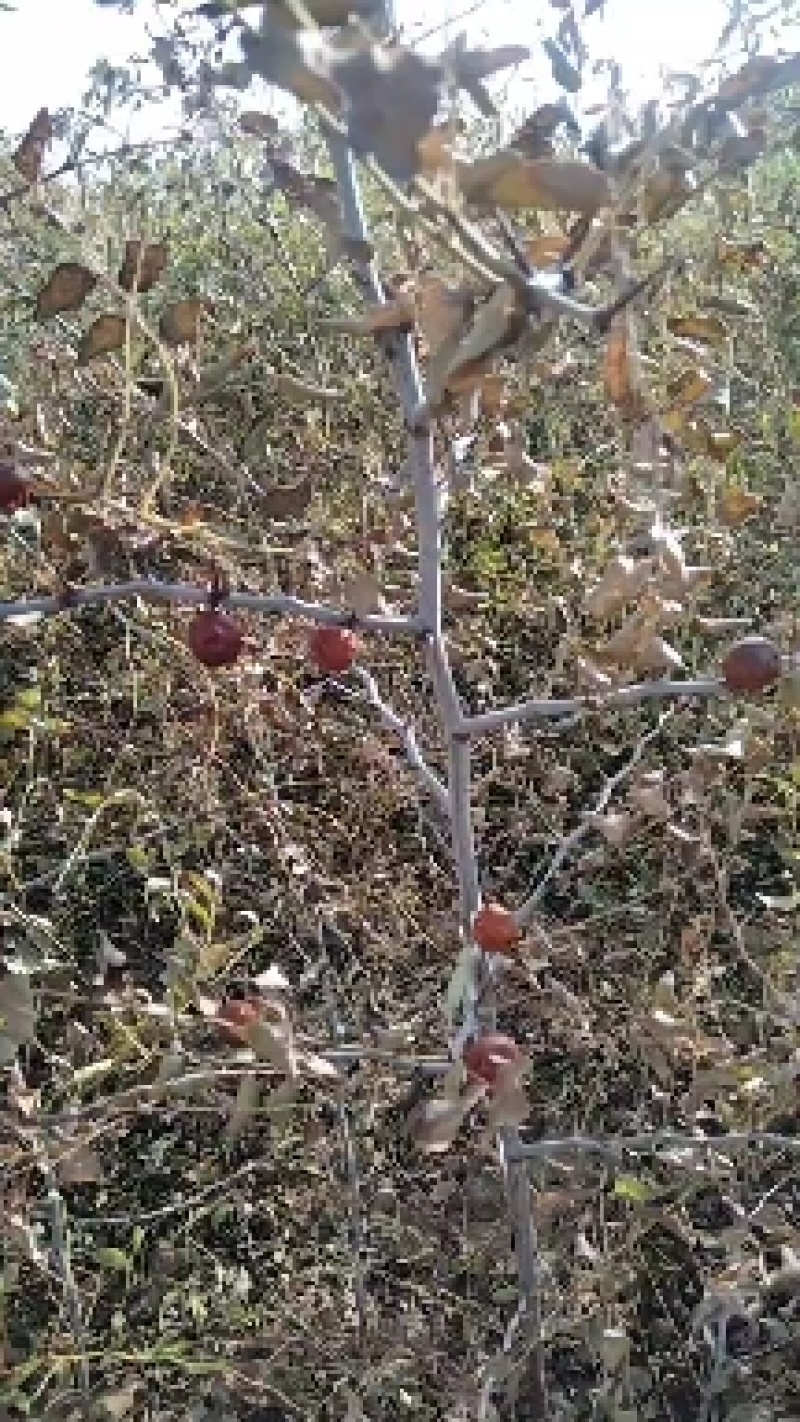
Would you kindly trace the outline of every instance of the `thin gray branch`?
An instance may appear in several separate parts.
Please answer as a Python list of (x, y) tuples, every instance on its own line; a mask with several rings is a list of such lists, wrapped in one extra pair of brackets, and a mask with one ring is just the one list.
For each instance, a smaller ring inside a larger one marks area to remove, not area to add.
[(427, 764), (418, 744), (414, 730), (382, 699), (375, 680), (364, 668), (355, 667), (354, 675), (364, 688), (370, 703), (378, 714), (383, 725), (400, 739), (408, 763), (424, 788), (442, 812), (449, 817), (450, 811), (450, 797), (446, 787)]
[(701, 1137), (665, 1131), (626, 1137), (591, 1138), (579, 1136), (545, 1139), (519, 1145), (509, 1159), (529, 1161), (573, 1155), (595, 1155), (615, 1159), (627, 1153), (645, 1153), (660, 1150), (713, 1152), (719, 1154), (759, 1147), (770, 1150), (800, 1153), (800, 1136), (789, 1136), (767, 1132), (736, 1132), (717, 1137)]
[(544, 896), (549, 885), (569, 857), (592, 831), (599, 816), (603, 814), (619, 786), (627, 780), (640, 762), (647, 748), (658, 738), (665, 723), (672, 715), (672, 707), (661, 715), (657, 726), (639, 740), (632, 755), (623, 767), (607, 780), (592, 810), (587, 813), (579, 825), (562, 840), (548, 868), (531, 894), (515, 913), (521, 928), (529, 924)]
[[(200, 606), (208, 604), (209, 591), (195, 584), (168, 583), (147, 579), (139, 579), (124, 583), (70, 587), (61, 595), (41, 595), (0, 603), (0, 621), (37, 614), (46, 615), (61, 613), (76, 607), (99, 605), (138, 598), (145, 602)], [(417, 619), (410, 617), (372, 614), (357, 618), (350, 612), (283, 594), (255, 594), (230, 592), (218, 604), (226, 609), (305, 618), (318, 624), (348, 626), (355, 622), (366, 631), (413, 636), (420, 634), (420, 625)]]
[(533, 699), (464, 718), (459, 729), (463, 735), (478, 736), (493, 733), (511, 724), (540, 720), (544, 721), (624, 709), (652, 701), (723, 698), (729, 695), (723, 681), (715, 676), (683, 681), (652, 681), (624, 686), (603, 695), (589, 695), (568, 699)]

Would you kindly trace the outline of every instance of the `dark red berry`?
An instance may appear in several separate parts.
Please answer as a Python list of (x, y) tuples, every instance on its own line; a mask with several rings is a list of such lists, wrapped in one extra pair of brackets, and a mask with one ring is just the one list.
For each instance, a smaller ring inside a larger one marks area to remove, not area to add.
[(12, 462), (1, 461), (0, 466), (0, 511), (11, 513), (28, 503), (29, 489), (28, 483)]
[(356, 634), (349, 628), (323, 626), (316, 628), (309, 639), (309, 647), (310, 653), (319, 670), (327, 675), (339, 674), (348, 670), (358, 654), (360, 643)]
[(782, 668), (779, 648), (770, 639), (754, 635), (741, 639), (729, 649), (722, 663), (722, 676), (727, 687), (734, 692), (757, 693), (768, 689), (780, 680)]
[(187, 634), (187, 644), (198, 660), (207, 667), (215, 669), (233, 665), (241, 654), (244, 643), (244, 634), (237, 621), (224, 612), (213, 609), (205, 609), (196, 614), (189, 626)]

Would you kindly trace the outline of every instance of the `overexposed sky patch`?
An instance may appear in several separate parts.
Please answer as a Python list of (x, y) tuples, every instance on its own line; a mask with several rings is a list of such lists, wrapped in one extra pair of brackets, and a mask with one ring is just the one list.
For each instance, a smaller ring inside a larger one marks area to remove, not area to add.
[[(147, 52), (147, 22), (161, 29), (152, 0), (140, 0), (132, 17), (86, 0), (16, 0), (16, 13), (0, 14), (0, 126), (13, 132), (24, 128), (36, 109), (45, 104), (52, 109), (79, 104), (89, 68), (101, 57), (120, 65), (133, 54)], [(593, 54), (613, 55), (622, 66), (627, 84), (643, 99), (658, 93), (662, 71), (691, 69), (711, 53), (724, 23), (727, 6), (720, 0), (607, 0), (604, 17), (591, 17), (584, 29)], [(454, 0), (395, 0), (395, 15), (409, 37), (441, 27), (430, 48), (465, 29), (471, 40), (493, 44), (527, 44), (534, 48), (541, 39), (555, 31), (560, 15), (544, 0)], [(530, 96), (531, 104), (554, 96), (540, 89), (538, 75), (535, 83), (520, 86), (518, 93), (522, 104)]]

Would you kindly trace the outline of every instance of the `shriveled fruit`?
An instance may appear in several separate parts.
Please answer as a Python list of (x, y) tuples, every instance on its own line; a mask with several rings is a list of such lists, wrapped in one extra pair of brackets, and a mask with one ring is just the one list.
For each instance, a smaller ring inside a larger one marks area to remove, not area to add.
[(221, 611), (208, 608), (197, 613), (189, 625), (187, 636), (188, 646), (200, 662), (209, 668), (216, 669), (234, 664), (241, 653), (244, 643), (244, 634), (237, 621), (229, 615)]
[(764, 637), (753, 635), (742, 639), (731, 646), (722, 663), (721, 669), (723, 678), (728, 689), (738, 692), (757, 693), (765, 690), (777, 683), (781, 676), (781, 655), (778, 647), (770, 640)]
[(462, 1055), (462, 1059), (470, 1080), (481, 1081), (491, 1086), (496, 1084), (500, 1075), (520, 1059), (521, 1053), (519, 1045), (508, 1035), (497, 1032), (489, 1032), (475, 1038), (466, 1045)]
[(511, 911), (498, 903), (487, 903), (476, 914), (473, 924), (473, 937), (478, 947), (487, 954), (507, 954), (513, 950), (521, 938), (520, 930)]
[(226, 1041), (236, 1044), (246, 1041), (248, 1031), (262, 1019), (262, 1005), (259, 999), (230, 999), (221, 1004), (217, 1013), (216, 1022), (220, 1033)]
[(349, 627), (316, 627), (309, 640), (309, 650), (312, 658), (321, 672), (328, 675), (342, 673), (349, 669), (357, 657), (360, 647), (359, 637)]
[(28, 484), (13, 463), (2, 461), (0, 465), (0, 512), (13, 512), (26, 504), (28, 500), (29, 492)]

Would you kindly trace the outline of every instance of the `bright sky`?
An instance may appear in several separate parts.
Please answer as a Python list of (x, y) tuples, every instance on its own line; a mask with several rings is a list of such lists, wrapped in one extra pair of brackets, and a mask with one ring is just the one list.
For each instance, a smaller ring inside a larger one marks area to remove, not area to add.
[[(146, 53), (146, 22), (153, 19), (152, 0), (139, 0), (134, 18), (96, 5), (90, 0), (16, 0), (16, 13), (0, 13), (0, 127), (21, 130), (42, 104), (54, 109), (79, 103), (87, 71), (100, 56), (121, 64), (134, 52)], [(584, 33), (593, 53), (615, 54), (630, 85), (644, 98), (657, 94), (659, 69), (687, 69), (711, 53), (725, 19), (725, 0), (607, 0), (605, 16), (587, 20)], [(458, 0), (394, 0), (397, 19), (410, 36), (449, 22), (451, 35), (464, 28), (471, 39), (497, 44), (510, 43), (535, 45), (537, 39), (554, 32), (560, 15), (544, 0)], [(557, 91), (547, 94), (537, 87), (537, 102), (554, 96)], [(472, 8), (475, 12), (460, 23), (457, 18)]]

